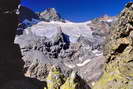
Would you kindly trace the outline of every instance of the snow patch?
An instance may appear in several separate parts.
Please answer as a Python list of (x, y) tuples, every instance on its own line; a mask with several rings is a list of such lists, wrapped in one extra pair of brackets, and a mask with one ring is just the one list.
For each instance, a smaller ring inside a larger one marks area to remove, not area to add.
[(72, 64), (71, 65), (69, 64), (64, 63), (64, 65), (71, 69), (75, 68), (76, 66)]
[(79, 67), (81, 67), (87, 64), (92, 60), (90, 59), (85, 60), (83, 63), (75, 64)]

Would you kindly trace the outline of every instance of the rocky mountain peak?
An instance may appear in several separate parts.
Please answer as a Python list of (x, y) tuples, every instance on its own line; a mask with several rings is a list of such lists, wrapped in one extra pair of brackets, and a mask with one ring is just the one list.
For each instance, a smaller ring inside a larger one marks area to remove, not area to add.
[(40, 17), (41, 19), (49, 22), (50, 21), (59, 21), (63, 22), (64, 21), (60, 15), (56, 10), (55, 8), (47, 8), (47, 9), (40, 13)]
[(44, 11), (52, 13), (56, 13), (57, 15), (57, 12), (55, 8), (48, 8)]

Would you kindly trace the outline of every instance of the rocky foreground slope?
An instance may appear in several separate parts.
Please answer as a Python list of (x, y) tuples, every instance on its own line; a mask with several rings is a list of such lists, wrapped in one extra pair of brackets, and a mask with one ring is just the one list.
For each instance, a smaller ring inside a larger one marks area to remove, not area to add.
[(129, 3), (128, 3), (125, 8), (121, 13), (117, 22), (112, 28), (110, 36), (108, 38), (106, 46), (105, 44), (105, 49), (104, 54), (106, 58), (106, 65), (105, 70), (103, 75), (100, 79), (95, 85), (93, 89), (133, 89), (133, 2)]

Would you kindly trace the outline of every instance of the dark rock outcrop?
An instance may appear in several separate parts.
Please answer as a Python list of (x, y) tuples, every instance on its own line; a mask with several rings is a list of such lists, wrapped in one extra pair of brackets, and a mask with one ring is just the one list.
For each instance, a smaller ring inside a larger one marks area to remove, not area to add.
[(24, 6), (21, 6), (20, 4), (19, 10), (19, 14), (18, 18), (19, 16), (18, 20), (19, 18), (19, 23), (16, 33), (16, 35), (22, 35), (23, 34), (23, 30), (26, 28), (38, 23), (40, 20), (38, 15), (33, 11), (31, 9)]
[(14, 0), (10, 1), (6, 0), (1, 0), (0, 3), (0, 8), (1, 12), (4, 11), (14, 11), (12, 10), (17, 9), (18, 5), (20, 2), (20, 0)]
[(109, 35), (107, 40), (107, 44), (105, 45), (104, 54), (106, 58), (106, 63), (105, 70), (103, 75), (100, 79), (95, 85), (93, 89), (132, 89), (133, 87), (133, 35), (132, 37), (133, 29), (133, 2), (131, 2), (127, 4), (125, 8), (121, 13), (118, 18), (119, 18), (118, 20), (114, 26), (112, 26), (110, 35)]
[(0, 36), (0, 40), (3, 41), (0, 43), (4, 43), (5, 41), (11, 43), (13, 43), (16, 33), (15, 33), (17, 28), (18, 22), (17, 16), (15, 10), (17, 9), (19, 2), (19, 0), (7, 1), (1, 0), (0, 3), (0, 23), (1, 27), (0, 34), (1, 32)]
[(13, 10), (16, 10), (18, 5), (20, 1), (18, 0), (9, 1), (7, 0), (1, 0), (0, 3), (0, 29), (1, 27), (0, 34), (0, 42), (1, 40), (0, 48), (1, 52), (0, 50), (0, 72), (1, 70), (0, 75), (0, 84), (3, 84), (9, 81), (10, 80), (14, 79), (18, 79), (22, 77), (20, 76), (23, 76), (22, 71), (23, 70), (22, 67), (24, 64), (25, 63), (21, 60), (21, 55), (20, 51), (19, 46), (13, 43), (15, 38), (15, 35), (18, 23), (18, 19), (15, 11)]
[(22, 6), (20, 7), (20, 11), (19, 18), (20, 22), (22, 22), (26, 19), (30, 21), (32, 21), (32, 19), (39, 19), (38, 15), (33, 11), (30, 9), (24, 6)]
[[(18, 26), (18, 15), (16, 14), (20, 0), (0, 0), (0, 29), (1, 27), (0, 34), (0, 42), (1, 40), (0, 47), (0, 89), (28, 89), (37, 89), (37, 88), (41, 87), (36, 85), (36, 86), (33, 86), (33, 84), (30, 78), (26, 78), (24, 75), (24, 69), (23, 71), (24, 61), (21, 59), (22, 57), (19, 45), (14, 43), (15, 36), (16, 34), (16, 30)], [(34, 79), (32, 79), (36, 82), (40, 82)]]

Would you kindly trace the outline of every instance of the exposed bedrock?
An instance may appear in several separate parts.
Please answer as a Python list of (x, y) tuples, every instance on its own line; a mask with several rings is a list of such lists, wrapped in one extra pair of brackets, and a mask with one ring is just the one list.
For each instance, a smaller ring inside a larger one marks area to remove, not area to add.
[(106, 65), (103, 76), (100, 79), (95, 85), (93, 89), (133, 89), (133, 2), (131, 2), (127, 4), (125, 8), (121, 13), (117, 22), (113, 27), (112, 25), (111, 33), (108, 37), (107, 42), (106, 46), (105, 44), (104, 54), (106, 58)]
[(60, 68), (56, 66), (52, 66), (48, 76), (46, 79), (47, 84), (47, 88), (43, 88), (46, 89), (90, 89), (90, 88), (85, 81), (80, 78), (77, 74), (77, 73), (73, 71), (71, 74), (70, 73), (68, 77), (66, 77), (64, 76)]

